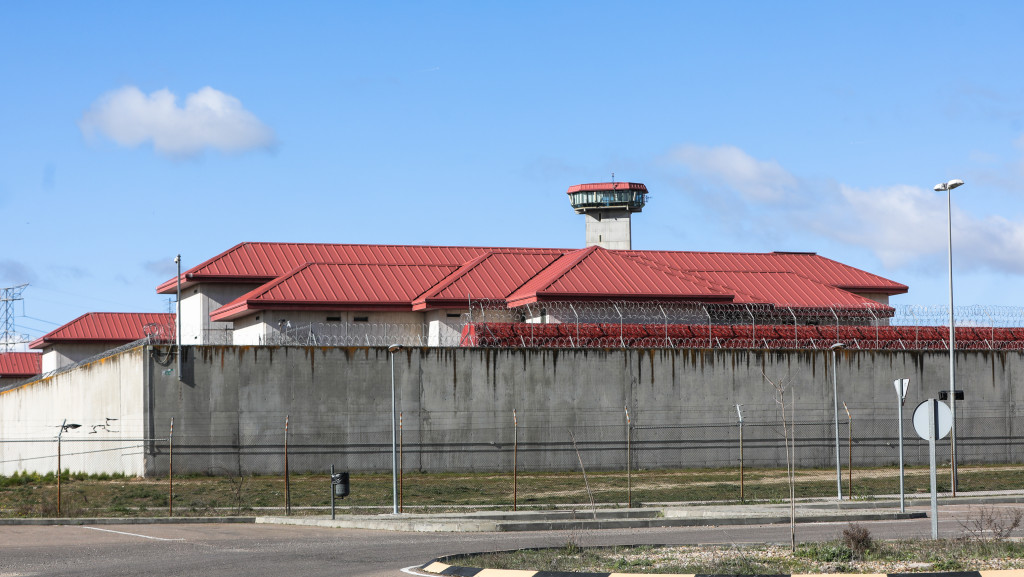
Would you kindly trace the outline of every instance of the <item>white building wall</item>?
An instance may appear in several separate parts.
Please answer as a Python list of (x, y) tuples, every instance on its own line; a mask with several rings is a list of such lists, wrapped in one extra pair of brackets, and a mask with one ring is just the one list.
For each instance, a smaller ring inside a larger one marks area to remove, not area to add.
[(321, 346), (344, 345), (385, 346), (392, 343), (412, 345), (427, 345), (428, 327), (423, 311), (285, 311), (263, 310), (235, 320), (235, 328), (233, 332), (233, 344), (251, 346), (269, 344), (305, 344)]
[(122, 473), (139, 476), (143, 475), (145, 458), (142, 443), (145, 427), (143, 392), (146, 347), (141, 347), (0, 393), (0, 475), (8, 476), (16, 472), (48, 472), (57, 470), (56, 436), (63, 422), (82, 425), (62, 434), (61, 468), (72, 472), (97, 473)]
[(461, 331), (465, 322), (464, 311), (460, 310), (444, 309), (425, 311), (425, 318), (428, 325), (428, 339), (427, 346), (460, 346)]
[(210, 313), (259, 286), (254, 284), (220, 283), (201, 283), (182, 290), (181, 311), (182, 345), (232, 344), (232, 322), (215, 322), (210, 320)]
[(50, 345), (43, 349), (41, 364), (41, 370), (43, 374), (50, 372), (75, 363), (121, 345), (123, 342), (103, 342), (101, 343), (58, 343)]

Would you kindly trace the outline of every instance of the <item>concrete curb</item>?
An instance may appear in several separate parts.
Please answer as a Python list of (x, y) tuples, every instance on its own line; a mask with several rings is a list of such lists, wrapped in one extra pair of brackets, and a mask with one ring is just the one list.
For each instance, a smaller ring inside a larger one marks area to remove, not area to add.
[[(465, 577), (629, 577), (639, 575), (660, 575), (664, 577), (698, 577), (694, 574), (647, 573), (589, 572), (564, 572), (521, 570), (491, 569), (448, 565), (444, 562), (448, 557), (442, 557), (431, 561), (419, 567), (420, 570), (439, 575)], [(992, 571), (903, 573), (885, 574), (845, 574), (839, 573), (774, 575), (770, 577), (937, 577), (1024, 577), (1024, 570), (990, 570)], [(727, 576), (700, 575), (700, 577), (736, 577), (731, 575)]]
[[(758, 508), (747, 510), (710, 511), (702, 508), (673, 508), (667, 509), (630, 510), (633, 516), (623, 515), (623, 510), (597, 511), (598, 518), (592, 518), (590, 512), (535, 512), (516, 515), (509, 514), (423, 515), (408, 514), (373, 516), (348, 516), (335, 519), (300, 517), (256, 517), (256, 523), (407, 532), (511, 532), (532, 531), (683, 527), (719, 525), (783, 524), (791, 522), (788, 513)], [(901, 512), (879, 509), (860, 512), (842, 511), (800, 511), (795, 519), (798, 524), (834, 521), (869, 521), (926, 518), (926, 512)]]
[(154, 518), (32, 518), (0, 519), (0, 526), (29, 526), (34, 525), (38, 526), (55, 525), (136, 525), (159, 524), (200, 524), (223, 523), (256, 523), (256, 518), (250, 517), (156, 517)]

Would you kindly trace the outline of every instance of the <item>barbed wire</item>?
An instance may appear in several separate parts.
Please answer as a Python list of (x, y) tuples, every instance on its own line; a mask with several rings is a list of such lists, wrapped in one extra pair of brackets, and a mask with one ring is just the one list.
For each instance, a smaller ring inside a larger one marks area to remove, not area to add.
[[(395, 344), (420, 347), (430, 346), (430, 328), (428, 323), (376, 323), (354, 322), (334, 322), (330, 323), (312, 323), (293, 326), (266, 335), (264, 344), (282, 346), (294, 345), (309, 346), (389, 346)], [(458, 346), (458, 333), (450, 336), (445, 342), (433, 346)]]
[(99, 353), (89, 357), (44, 373), (36, 375), (0, 388), (0, 392), (19, 387), (27, 383), (48, 378), (100, 360), (142, 346), (150, 344), (163, 344), (164, 342), (157, 337), (155, 338), (148, 336), (143, 338)]
[[(641, 324), (653, 322), (668, 324), (829, 324), (949, 326), (949, 307), (944, 305), (887, 305), (880, 303), (854, 308), (841, 306), (821, 307), (799, 307), (759, 304), (701, 303), (642, 301), (541, 302), (509, 308), (504, 299), (480, 300), (469, 301), (468, 322), (537, 322), (546, 315), (548, 322), (606, 323), (617, 322)], [(981, 305), (954, 306), (955, 325), (960, 326), (999, 327), (1024, 327), (1024, 307)]]
[[(510, 308), (504, 299), (468, 301), (466, 312), (450, 323), (393, 323), (327, 322), (281, 327), (260, 338), (257, 344), (275, 346), (389, 346), (393, 344), (418, 347), (571, 348), (688, 348), (823, 349), (840, 342), (852, 349), (885, 350), (948, 350), (949, 307), (944, 305), (871, 305), (859, 308), (829, 307), (786, 307), (777, 305), (640, 301), (541, 302)], [(1024, 350), (1024, 307), (971, 305), (954, 307), (957, 350)], [(5, 389), (52, 376), (145, 344), (174, 344), (176, 328), (173, 321), (145, 325), (146, 337), (46, 373), (8, 385)], [(204, 329), (205, 345), (233, 345), (234, 336), (232, 328)]]

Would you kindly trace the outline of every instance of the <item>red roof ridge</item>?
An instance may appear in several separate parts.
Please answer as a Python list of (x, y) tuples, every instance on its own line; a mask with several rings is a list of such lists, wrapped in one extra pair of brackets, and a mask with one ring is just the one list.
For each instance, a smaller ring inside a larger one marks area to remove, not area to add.
[[(267, 281), (276, 278), (280, 274), (220, 274), (203, 272), (203, 268), (208, 268), (236, 253), (241, 254), (244, 249), (267, 247), (294, 247), (314, 250), (327, 247), (338, 248), (349, 247), (367, 249), (418, 249), (434, 251), (475, 251), (539, 253), (549, 254), (554, 253), (564, 253), (567, 249), (532, 247), (484, 247), (445, 245), (381, 244), (337, 243), (309, 243), (246, 241), (238, 244), (225, 251), (182, 272), (181, 279), (183, 288), (192, 285), (194, 276), (200, 276), (208, 280), (222, 279), (240, 282), (250, 282)], [(157, 286), (157, 294), (167, 294), (175, 292), (178, 277), (174, 277)], [(414, 261), (407, 264), (419, 264)]]
[(646, 266), (671, 274), (693, 282), (703, 284), (714, 290), (720, 290), (727, 293), (733, 293), (734, 299), (738, 294), (752, 299), (756, 297), (736, 288), (718, 283), (701, 275), (695, 271), (687, 271), (674, 266), (669, 263), (655, 260), (643, 255), (622, 255), (628, 258), (632, 258), (637, 260)]
[(413, 310), (420, 310), (426, 307), (426, 301), (432, 296), (436, 295), (467, 274), (484, 261), (490, 258), (497, 253), (491, 252), (487, 252), (466, 262), (440, 282), (436, 284), (432, 287), (413, 300)]
[[(899, 292), (892, 294), (899, 294), (909, 291), (909, 286), (896, 282), (881, 276), (846, 264), (824, 256), (815, 254), (815, 258), (822, 260), (827, 261), (841, 267), (854, 270), (862, 274), (878, 279), (884, 283), (890, 285), (894, 288), (902, 288)], [(862, 290), (865, 292), (888, 292), (877, 286), (867, 285), (839, 284), (834, 286), (848, 290)], [(790, 253), (782, 253), (783, 255), (792, 256)]]
[[(650, 271), (653, 276), (631, 279), (633, 285), (644, 285), (654, 292), (630, 292), (629, 298), (647, 300), (655, 299), (670, 300), (699, 300), (732, 301), (734, 294), (717, 291), (701, 279), (683, 278), (668, 271), (650, 266), (640, 260), (618, 251), (612, 251), (596, 246), (592, 246), (557, 260), (507, 298), (508, 306), (512, 307), (535, 302), (543, 298), (542, 292), (550, 292), (550, 296), (591, 299), (600, 298), (611, 298), (621, 293), (621, 289), (608, 288), (608, 277), (613, 277), (620, 281), (628, 274), (638, 274), (636, 267)], [(577, 288), (571, 288), (574, 281), (570, 282), (569, 292), (546, 291), (563, 280), (590, 258), (599, 256), (603, 259), (617, 260), (624, 265), (603, 279), (589, 279), (585, 286), (576, 284)], [(684, 293), (682, 283), (700, 292)], [(666, 281), (668, 276), (674, 281)]]
[[(601, 248), (595, 245), (568, 253), (557, 259), (521, 285), (507, 297), (508, 306), (514, 306), (512, 302), (517, 302), (527, 297), (517, 296), (521, 291), (532, 290), (534, 294), (545, 286), (549, 286), (564, 276), (586, 258)], [(535, 284), (541, 285), (536, 288), (531, 287)]]
[[(301, 280), (299, 277), (304, 270), (316, 267), (361, 267), (365, 269), (375, 269), (381, 272), (395, 268), (437, 269), (437, 273), (418, 280), (418, 282), (429, 282), (431, 287), (438, 282), (431, 278), (444, 274), (441, 278), (445, 278), (458, 267), (454, 265), (426, 263), (418, 264), (319, 262), (306, 262), (272, 281), (244, 294), (210, 313), (211, 321), (225, 321), (232, 320), (242, 312), (249, 310), (261, 310), (267, 307), (268, 302), (284, 308), (317, 310), (341, 308), (358, 304), (381, 310), (392, 310), (396, 307), (411, 311), (412, 299), (422, 293), (420, 288), (415, 286), (415, 282), (402, 284), (386, 284), (391, 288), (395, 288), (399, 292), (413, 290), (419, 291), (409, 298), (408, 293), (397, 301), (385, 301), (377, 294), (370, 300), (364, 300), (348, 298), (341, 300), (327, 299), (323, 295), (311, 297), (307, 287), (288, 286), (295, 278), (295, 282), (310, 282), (327, 281), (319, 286), (330, 289), (341, 288), (342, 293), (353, 286), (362, 286), (357, 283), (333, 284), (330, 278)], [(274, 296), (270, 294), (278, 289), (287, 294)], [(373, 279), (391, 282), (387, 278), (381, 279)], [(378, 283), (376, 290), (382, 286)], [(339, 292), (334, 296), (342, 296)]]

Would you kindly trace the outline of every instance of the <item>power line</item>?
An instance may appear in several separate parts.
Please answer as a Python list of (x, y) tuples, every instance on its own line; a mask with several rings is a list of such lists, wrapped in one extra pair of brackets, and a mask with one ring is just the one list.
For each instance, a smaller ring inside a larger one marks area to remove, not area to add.
[(61, 323), (58, 323), (42, 319), (41, 319), (26, 315), (18, 315), (18, 317), (37, 321), (42, 322), (56, 326), (61, 326)]

